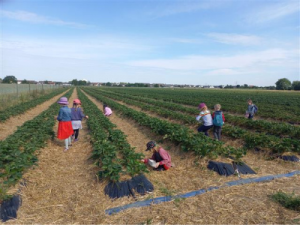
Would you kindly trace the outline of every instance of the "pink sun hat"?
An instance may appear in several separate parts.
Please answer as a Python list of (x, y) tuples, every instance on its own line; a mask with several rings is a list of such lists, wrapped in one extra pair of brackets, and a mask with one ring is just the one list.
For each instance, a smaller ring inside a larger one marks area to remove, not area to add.
[(204, 108), (205, 106), (206, 108), (206, 104), (204, 103), (200, 103), (198, 107), (200, 109)]
[(57, 102), (58, 104), (67, 105), (69, 104), (68, 99), (65, 97), (61, 97), (59, 101)]

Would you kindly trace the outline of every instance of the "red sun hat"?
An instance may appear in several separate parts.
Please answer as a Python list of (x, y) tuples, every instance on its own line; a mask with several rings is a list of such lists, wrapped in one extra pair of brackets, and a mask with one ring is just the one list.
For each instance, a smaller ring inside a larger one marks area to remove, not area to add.
[(73, 103), (78, 104), (82, 105), (81, 104), (81, 101), (79, 99), (75, 99), (73, 102)]

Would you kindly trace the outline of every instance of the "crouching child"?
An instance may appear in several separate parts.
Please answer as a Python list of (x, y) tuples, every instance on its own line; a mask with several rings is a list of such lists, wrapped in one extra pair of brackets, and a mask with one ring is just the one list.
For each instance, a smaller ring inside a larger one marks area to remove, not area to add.
[[(148, 164), (148, 163), (154, 168), (153, 170), (159, 171), (168, 170), (171, 166), (171, 157), (168, 152), (161, 147), (157, 145), (155, 141), (151, 141), (147, 143), (147, 147), (146, 151), (150, 151), (151, 149), (152, 153), (153, 153), (151, 158), (147, 159), (143, 159), (142, 162), (146, 163), (144, 164)], [(151, 164), (149, 162), (153, 162), (153, 160), (155, 161), (154, 164)]]

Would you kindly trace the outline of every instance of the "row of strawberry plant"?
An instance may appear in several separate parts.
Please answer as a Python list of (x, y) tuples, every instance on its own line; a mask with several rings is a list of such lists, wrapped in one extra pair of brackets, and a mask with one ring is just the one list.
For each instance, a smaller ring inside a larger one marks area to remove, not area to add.
[[(53, 127), (55, 125), (55, 121), (52, 116), (58, 113), (59, 107), (58, 103), (54, 103), (53, 105), (30, 121), (25, 122), (22, 126), (18, 127), (17, 131), (2, 141), (0, 141), (0, 188), (4, 193), (4, 189), (6, 189), (11, 185), (15, 184), (22, 176), (24, 170), (30, 167), (35, 164), (38, 160), (37, 155), (35, 151), (46, 146), (46, 141), (50, 138), (54, 138), (54, 134)], [(73, 88), (64, 95), (67, 97), (71, 96)]]
[(151, 128), (153, 132), (164, 136), (164, 138), (174, 142), (181, 145), (181, 149), (185, 151), (194, 151), (198, 155), (203, 157), (207, 156), (211, 157), (215, 157), (219, 155), (229, 156), (229, 155), (233, 156), (237, 159), (241, 158), (245, 153), (244, 149), (238, 149), (228, 146), (223, 146), (223, 143), (208, 138), (201, 133), (194, 133), (194, 131), (188, 128), (175, 123), (171, 123), (157, 118), (148, 116), (146, 113), (136, 111), (125, 106), (117, 103), (103, 96), (99, 93), (97, 93), (90, 89), (86, 88), (84, 90), (89, 94), (99, 100), (108, 104), (112, 107), (120, 112), (125, 116), (134, 120), (141, 125)]
[(251, 149), (256, 147), (261, 148), (265, 148), (269, 149), (273, 151), (273, 153), (277, 153), (281, 154), (285, 152), (295, 152), (300, 153), (300, 144), (299, 140), (295, 139), (287, 138), (280, 138), (266, 134), (262, 133), (256, 133), (250, 132), (241, 128), (228, 125), (227, 125), (222, 128), (222, 133), (229, 137), (243, 139), (245, 143), (246, 148)]
[(259, 115), (263, 117), (286, 121), (292, 123), (300, 123), (300, 104), (299, 106), (300, 96), (298, 93), (279, 93), (261, 92), (254, 92), (219, 90), (218, 91), (212, 90), (185, 90), (179, 89), (173, 90), (169, 89), (125, 88), (115, 88), (110, 90), (121, 93), (128, 93), (132, 95), (139, 96), (148, 97), (169, 102), (174, 102), (182, 104), (189, 105), (196, 107), (199, 102), (206, 102), (208, 106), (212, 107), (216, 103), (220, 103), (224, 111), (239, 113), (245, 114), (244, 113), (247, 107), (246, 101), (250, 97), (259, 107)]
[[(116, 182), (120, 180), (120, 175), (124, 174), (128, 174), (132, 177), (141, 173), (148, 172), (147, 167), (140, 160), (145, 156), (140, 153), (136, 153), (127, 141), (126, 137), (122, 131), (115, 129), (115, 125), (111, 123), (109, 119), (103, 115), (94, 103), (90, 100), (78, 89), (78, 95), (81, 100), (86, 113), (89, 114), (90, 118), (87, 122), (90, 130), (91, 130), (93, 147), (92, 157), (97, 165), (101, 168), (99, 174), (99, 178), (107, 178), (111, 181)], [(120, 154), (122, 155), (122, 158), (119, 158)]]
[[(97, 92), (102, 94), (103, 94), (103, 96), (116, 100), (121, 101), (129, 105), (133, 105), (138, 107), (144, 110), (153, 112), (165, 118), (168, 118), (177, 120), (181, 121), (185, 124), (194, 124), (198, 123), (195, 119), (195, 117), (192, 117), (179, 112), (177, 112), (174, 110), (168, 110), (168, 106), (167, 108), (166, 105), (158, 104), (154, 104), (155, 100), (148, 102), (145, 100), (139, 101), (141, 100), (135, 100), (139, 97), (133, 97), (126, 95), (125, 97), (111, 92), (102, 91), (101, 89), (101, 92)], [(196, 113), (193, 114), (196, 116)]]
[(2, 111), (0, 111), (0, 122), (3, 122), (13, 116), (15, 116), (21, 114), (30, 109), (60, 94), (66, 90), (64, 89), (60, 88), (62, 89), (56, 89), (50, 93), (45, 95), (43, 95), (35, 99), (28, 102), (21, 103), (17, 105), (13, 106)]
[[(250, 149), (254, 147), (258, 147), (269, 148), (276, 153), (280, 153), (289, 151), (300, 152), (300, 141), (296, 139), (286, 138), (280, 138), (262, 133), (254, 133), (247, 130), (241, 128), (237, 128), (226, 124), (223, 128), (223, 133), (227, 136), (235, 138), (243, 139), (247, 148)], [(168, 110), (163, 107), (155, 106), (157, 107), (152, 107), (146, 104), (136, 101), (131, 100), (133, 99), (127, 100), (123, 97), (116, 96), (111, 93), (106, 93), (106, 94), (101, 91), (103, 95), (117, 100), (125, 102), (126, 104), (133, 105), (137, 106), (145, 110), (154, 112), (159, 115), (179, 120), (183, 122), (187, 122), (190, 124), (197, 124), (198, 122), (196, 121), (194, 116), (184, 115), (184, 114)]]
[[(225, 112), (226, 121), (233, 125), (237, 125), (249, 129), (255, 129), (256, 131), (263, 132), (274, 135), (295, 138), (300, 138), (300, 127), (294, 126), (286, 123), (282, 123), (263, 120), (250, 120), (244, 117), (231, 115)], [(158, 100), (153, 100), (153, 99), (136, 96), (132, 96), (127, 94), (122, 94), (110, 91), (106, 91), (105, 89), (99, 89), (103, 92), (115, 96), (122, 97), (118, 100), (126, 101), (126, 99), (135, 100), (139, 102), (142, 102), (156, 106), (162, 107), (173, 110), (173, 111), (184, 112), (194, 115), (199, 112), (195, 109), (183, 106), (175, 103), (165, 102)], [(191, 123), (191, 118), (184, 116), (180, 116), (182, 121), (187, 123)], [(178, 120), (177, 115), (173, 115), (167, 110), (163, 113), (167, 116), (170, 116)], [(137, 103), (134, 105), (140, 105), (143, 109), (147, 108)]]

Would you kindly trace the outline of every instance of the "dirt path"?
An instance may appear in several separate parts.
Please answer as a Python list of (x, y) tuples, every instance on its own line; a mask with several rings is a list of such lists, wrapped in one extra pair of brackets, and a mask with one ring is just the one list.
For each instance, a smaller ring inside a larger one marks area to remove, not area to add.
[[(60, 140), (49, 141), (47, 147), (40, 151), (38, 166), (29, 170), (23, 177), (27, 182), (27, 187), (22, 188), (22, 205), (18, 212), (18, 219), (7, 221), (8, 224), (132, 224), (145, 224), (156, 223), (160, 224), (231, 223), (280, 223), (291, 222), (298, 214), (278, 206), (269, 200), (267, 195), (279, 189), (300, 194), (300, 189), (298, 183), (300, 177), (285, 178), (266, 183), (246, 185), (218, 190), (199, 196), (187, 199), (177, 199), (172, 202), (140, 208), (132, 209), (110, 216), (105, 214), (106, 209), (135, 202), (134, 198), (121, 198), (113, 201), (103, 194), (106, 183), (99, 183), (95, 176), (97, 169), (88, 158), (92, 150), (88, 133), (86, 122), (83, 120), (83, 130), (80, 130), (79, 141), (73, 144), (67, 153), (63, 153), (64, 142)], [(227, 181), (236, 179), (236, 177), (221, 177), (203, 167), (204, 164), (195, 164), (193, 156), (189, 154), (183, 154), (172, 143), (164, 142), (163, 146), (170, 151), (176, 166), (168, 171), (161, 172), (151, 171), (146, 175), (156, 188), (155, 192), (138, 198), (143, 199), (172, 194), (187, 190), (195, 190), (205, 187), (222, 184)], [(131, 145), (136, 147), (136, 151), (145, 153), (145, 143), (151, 139), (158, 139), (159, 137), (153, 135), (150, 130), (137, 125), (132, 121), (119, 117), (118, 113), (114, 112), (113, 116), (108, 118), (128, 136), (128, 141)], [(101, 110), (103, 106), (94, 99), (90, 98)], [(76, 90), (71, 96), (71, 100), (77, 98)], [(53, 130), (58, 130), (56, 125)]]
[[(246, 156), (243, 157), (243, 161), (260, 175), (265, 175), (285, 173), (295, 170), (300, 170), (300, 163), (286, 162), (280, 159), (276, 160), (266, 160), (265, 156), (261, 153), (256, 153), (249, 150)], [(182, 124), (181, 122), (173, 119), (168, 119), (158, 115), (152, 112), (146, 111), (136, 106), (129, 105), (117, 100), (111, 99), (112, 100), (127, 107), (147, 114), (147, 115), (171, 122), (173, 123)], [(231, 146), (236, 148), (243, 147), (243, 141), (239, 139), (234, 140), (234, 139), (227, 137), (223, 135), (221, 139), (225, 142), (225, 146)], [(197, 160), (198, 164), (205, 168), (207, 164), (207, 160)], [(231, 160), (225, 158), (219, 157), (216, 161), (231, 163)], [(185, 125), (196, 132), (197, 126), (193, 125), (189, 126)], [(176, 151), (180, 154), (181, 150), (177, 147)], [(211, 137), (213, 136), (211, 128), (209, 132)], [(159, 140), (162, 138), (157, 135), (157, 139)], [(167, 146), (171, 146), (170, 142)], [(190, 157), (195, 158), (194, 155)], [(141, 128), (144, 130), (145, 128)], [(133, 124), (134, 122), (130, 123)], [(188, 164), (192, 165), (191, 163)]]
[[(14, 221), (8, 221), (8, 223), (17, 224), (71, 224), (75, 223), (86, 224), (92, 224), (101, 223), (105, 208), (111, 206), (102, 204), (103, 199), (108, 198), (103, 194), (104, 184), (98, 183), (95, 175), (97, 170), (93, 164), (88, 159), (92, 150), (91, 147), (86, 123), (83, 119), (83, 128), (79, 134), (79, 141), (72, 144), (68, 152), (64, 153), (64, 141), (56, 139), (53, 141), (49, 141), (47, 147), (42, 149), (38, 157), (39, 159), (38, 166), (29, 170), (23, 177), (27, 183), (27, 187), (23, 188), (21, 193), (22, 197), (22, 205), (18, 212), (18, 219)], [(70, 99), (70, 108), (73, 99), (77, 98), (77, 93), (75, 90)], [(54, 129), (56, 133), (57, 130), (57, 123)]]
[[(180, 199), (170, 203), (165, 203), (143, 208), (132, 209), (107, 218), (105, 221), (109, 223), (149, 223), (149, 221), (155, 223), (210, 223), (232, 223), (232, 214), (238, 223), (259, 221), (261, 222), (266, 221), (265, 216), (278, 215), (281, 211), (264, 209), (264, 215), (260, 211), (267, 205), (271, 204), (265, 192), (275, 190), (271, 184), (251, 184), (245, 188), (235, 187), (234, 192), (229, 188), (218, 193), (211, 193), (206, 196), (200, 196), (193, 198), (184, 200)], [(181, 152), (178, 146), (174, 146), (172, 143), (164, 141), (162, 146), (171, 153), (172, 159), (176, 166), (168, 171), (161, 172), (151, 171), (147, 176), (149, 180), (155, 185), (155, 191), (149, 196), (140, 197), (139, 199), (146, 199), (154, 197), (183, 193), (193, 190), (197, 190), (203, 187), (207, 187), (222, 184), (230, 180), (236, 180), (237, 178), (233, 176), (229, 177), (222, 177), (213, 172), (206, 169), (207, 161), (197, 159), (190, 153), (185, 153)], [(115, 112), (109, 119), (121, 130), (127, 135), (127, 139), (131, 146), (136, 147), (136, 151), (149, 155), (145, 151), (145, 144), (150, 140), (161, 140), (161, 137), (152, 134), (151, 130), (138, 125), (133, 121), (126, 118), (122, 118), (118, 112)], [(284, 171), (288, 172), (294, 169), (300, 169), (294, 164), (289, 164), (285, 162), (277, 162), (272, 166), (279, 168), (275, 171), (268, 169), (268, 164), (255, 169), (259, 170), (259, 177), (264, 173), (271, 174), (276, 172), (283, 173)], [(300, 191), (297, 184), (299, 177), (283, 181), (274, 181), (274, 183), (282, 183), (282, 188), (290, 182), (290, 190)], [(250, 160), (258, 166), (256, 162), (260, 163), (266, 161), (250, 154), (246, 161)], [(89, 97), (102, 111), (102, 103), (89, 96)], [(275, 217), (272, 221), (286, 221), (288, 219), (283, 217), (279, 220)], [(295, 218), (297, 213), (291, 213), (289, 218)], [(251, 196), (247, 198), (247, 191), (251, 191)], [(247, 216), (247, 211), (243, 212), (246, 209), (251, 212)], [(253, 204), (259, 204), (259, 207), (254, 207)], [(264, 202), (258, 202), (260, 197)], [(127, 199), (122, 205), (129, 202)], [(243, 175), (244, 178), (252, 176)], [(233, 206), (236, 201), (240, 203)], [(244, 206), (239, 206), (239, 204), (247, 204)], [(217, 217), (218, 212), (223, 213)], [(260, 214), (256, 219), (256, 214)], [(252, 160), (253, 156), (257, 159)], [(255, 189), (254, 193), (251, 189)], [(138, 107), (131, 107), (135, 109)]]
[(64, 92), (39, 105), (29, 110), (24, 113), (10, 118), (3, 123), (0, 123), (0, 141), (5, 139), (16, 131), (18, 126), (22, 126), (26, 121), (31, 120), (35, 117), (42, 113), (44, 111), (48, 109), (51, 105), (57, 101), (59, 97), (66, 93), (67, 91)]
[[(133, 121), (126, 118), (123, 119), (118, 112), (114, 112), (114, 114), (108, 119), (113, 123), (127, 136), (127, 141), (131, 146), (136, 148), (134, 151), (143, 153), (147, 157), (151, 157), (152, 153), (145, 151), (147, 142), (154, 140), (158, 142), (164, 142), (160, 145), (165, 149), (169, 151), (172, 157), (172, 161), (176, 166), (167, 171), (161, 172), (150, 170), (150, 173), (146, 175), (157, 188), (153, 196), (155, 197), (164, 195), (168, 192), (173, 194), (186, 193), (184, 192), (198, 189), (203, 186), (202, 180), (210, 178), (215, 181), (221, 178), (217, 175), (213, 174), (205, 169), (203, 173), (199, 177), (199, 166), (202, 170), (206, 163), (206, 161), (202, 160), (203, 165), (199, 165), (199, 159), (195, 163), (196, 157), (191, 153), (185, 153), (181, 151), (179, 146), (175, 146), (172, 142), (163, 141), (161, 136), (153, 134), (150, 129), (138, 125)], [(102, 110), (102, 104), (94, 98), (88, 95), (87, 95), (91, 101), (98, 106), (99, 109)], [(181, 177), (181, 182), (178, 182), (178, 177)]]

